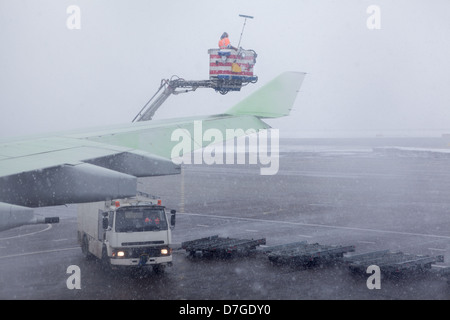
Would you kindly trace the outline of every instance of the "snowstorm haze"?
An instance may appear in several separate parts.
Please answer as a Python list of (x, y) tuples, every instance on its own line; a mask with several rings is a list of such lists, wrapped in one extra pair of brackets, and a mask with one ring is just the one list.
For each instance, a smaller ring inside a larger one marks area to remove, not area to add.
[[(255, 73), (259, 78), (259, 82), (223, 96), (209, 89), (200, 89), (195, 92), (171, 97), (156, 114), (154, 119), (221, 113), (284, 71), (300, 71), (308, 73), (290, 116), (268, 122), (280, 130), (282, 137), (390, 134), (420, 135), (450, 133), (450, 18), (450, 2), (446, 0), (391, 0), (229, 1), (224, 2), (202, 1), (168, 1), (44, 0), (38, 1), (0, 0), (0, 101), (1, 115), (0, 137), (10, 137), (79, 128), (130, 122), (140, 109), (157, 90), (161, 80), (176, 75), (189, 80), (208, 80), (209, 57), (206, 50), (216, 47), (221, 33), (228, 31), (233, 46), (238, 44), (244, 20), (239, 14), (251, 15), (256, 18), (247, 21), (241, 44), (242, 48), (255, 50), (258, 54)], [(80, 29), (69, 29), (66, 24), (69, 15), (66, 8), (74, 4), (80, 8)], [(373, 14), (367, 11), (372, 4), (379, 8), (380, 29), (368, 29), (367, 22)]]

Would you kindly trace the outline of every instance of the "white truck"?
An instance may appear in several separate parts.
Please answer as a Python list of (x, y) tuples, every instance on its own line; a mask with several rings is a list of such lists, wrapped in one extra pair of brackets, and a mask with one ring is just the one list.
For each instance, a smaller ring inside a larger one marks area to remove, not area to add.
[(122, 267), (137, 267), (152, 266), (155, 272), (160, 273), (164, 271), (165, 267), (172, 265), (171, 232), (175, 225), (176, 210), (167, 210), (160, 201), (142, 193), (133, 198), (82, 204), (78, 204), (78, 241), (86, 258), (95, 257), (101, 260), (104, 266), (115, 268)]

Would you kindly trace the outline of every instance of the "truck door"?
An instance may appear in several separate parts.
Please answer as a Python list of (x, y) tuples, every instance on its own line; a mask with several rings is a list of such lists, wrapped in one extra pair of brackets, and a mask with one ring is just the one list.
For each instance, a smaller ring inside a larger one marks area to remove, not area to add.
[[(113, 211), (109, 212), (105, 212), (99, 209), (98, 214), (98, 231), (97, 236), (98, 234), (98, 240), (101, 241), (105, 240), (105, 236), (107, 229), (112, 229), (114, 218), (114, 213)], [(105, 228), (105, 219), (107, 220), (106, 230)]]
[(103, 227), (103, 223), (104, 213), (102, 210), (99, 210), (98, 213), (98, 231), (97, 236), (98, 234), (98, 239), (99, 241), (103, 241), (105, 238), (105, 231)]

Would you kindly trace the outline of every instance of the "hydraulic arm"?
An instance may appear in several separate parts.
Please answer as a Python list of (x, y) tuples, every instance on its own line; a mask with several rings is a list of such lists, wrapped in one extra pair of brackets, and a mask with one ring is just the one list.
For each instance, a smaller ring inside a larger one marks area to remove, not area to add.
[(157, 110), (167, 99), (170, 95), (184, 93), (194, 91), (198, 88), (210, 88), (214, 89), (222, 94), (226, 94), (230, 91), (239, 91), (242, 86), (246, 84), (240, 79), (223, 79), (201, 80), (185, 80), (180, 78), (169, 80), (162, 80), (161, 85), (157, 92), (153, 96), (144, 106), (132, 121), (135, 122), (151, 120)]
[(194, 91), (198, 88), (211, 88), (224, 95), (230, 91), (240, 91), (242, 87), (250, 83), (257, 83), (258, 77), (253, 74), (253, 68), (256, 62), (257, 53), (253, 50), (245, 50), (241, 48), (239, 50), (223, 49), (224, 50), (214, 49), (207, 50), (210, 56), (209, 64), (210, 66), (209, 80), (187, 80), (174, 76), (169, 80), (162, 80), (159, 89), (140, 111), (133, 120), (133, 122), (151, 120), (157, 110), (166, 100), (170, 95)]

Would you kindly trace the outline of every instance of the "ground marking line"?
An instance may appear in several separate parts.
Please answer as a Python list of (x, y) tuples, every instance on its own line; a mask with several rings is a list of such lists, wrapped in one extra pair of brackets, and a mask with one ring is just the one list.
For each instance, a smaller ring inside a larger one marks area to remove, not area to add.
[(63, 251), (71, 250), (80, 249), (79, 245), (78, 247), (63, 248), (57, 249), (48, 250), (32, 252), (17, 254), (10, 255), (4, 256), (0, 256), (0, 259), (10, 258), (17, 257), (32, 255), (39, 254), (49, 253)]
[(224, 216), (203, 214), (189, 213), (180, 213), (180, 215), (201, 216), (206, 217), (228, 219), (241, 220), (246, 221), (259, 222), (263, 222), (270, 223), (296, 225), (310, 227), (317, 227), (324, 228), (337, 229), (368, 232), (385, 233), (400, 235), (413, 236), (417, 236), (443, 239), (450, 240), (450, 236), (446, 236), (438, 235), (417, 233), (385, 230), (377, 229), (362, 228), (352, 227), (338, 226), (318, 224), (314, 224), (295, 222), (261, 219)]
[(23, 237), (40, 233), (48, 230), (52, 228), (52, 225), (50, 224), (48, 224), (47, 228), (34, 232), (31, 233), (18, 235), (4, 238), (0, 238), (0, 242), (2, 240), (6, 240), (11, 239)]

